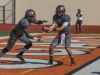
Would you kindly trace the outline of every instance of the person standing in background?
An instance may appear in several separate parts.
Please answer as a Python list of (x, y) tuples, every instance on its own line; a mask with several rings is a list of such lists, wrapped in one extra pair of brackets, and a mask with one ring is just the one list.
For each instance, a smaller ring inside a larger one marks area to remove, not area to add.
[(82, 14), (81, 9), (78, 9), (77, 11), (76, 18), (77, 16), (76, 26), (75, 24), (76, 29), (76, 33), (81, 33), (82, 30), (81, 27), (83, 19), (83, 17), (82, 19), (83, 13)]

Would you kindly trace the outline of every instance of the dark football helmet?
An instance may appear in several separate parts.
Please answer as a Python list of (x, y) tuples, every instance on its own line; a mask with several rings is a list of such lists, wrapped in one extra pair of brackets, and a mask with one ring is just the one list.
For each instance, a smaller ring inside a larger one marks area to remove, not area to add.
[(66, 13), (64, 12), (66, 11), (64, 6), (62, 5), (58, 5), (56, 8), (56, 15), (57, 13), (58, 12), (62, 12), (62, 15)]
[(25, 13), (25, 17), (30, 21), (33, 21), (31, 20), (35, 19), (36, 15), (34, 10), (30, 9), (28, 9)]

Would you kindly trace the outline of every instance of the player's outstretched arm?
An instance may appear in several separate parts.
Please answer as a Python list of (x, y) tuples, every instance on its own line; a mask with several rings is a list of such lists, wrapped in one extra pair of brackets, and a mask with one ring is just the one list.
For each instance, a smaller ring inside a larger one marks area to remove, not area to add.
[(30, 35), (29, 34), (27, 26), (26, 28), (25, 26), (24, 31), (27, 37), (33, 40), (34, 40), (42, 42), (45, 41), (41, 38), (37, 38)]
[(32, 23), (36, 24), (42, 24), (48, 22), (47, 20), (37, 20)]
[(33, 38), (30, 34), (29, 36), (28, 27), (24, 27), (24, 31), (26, 36), (31, 39), (33, 39)]

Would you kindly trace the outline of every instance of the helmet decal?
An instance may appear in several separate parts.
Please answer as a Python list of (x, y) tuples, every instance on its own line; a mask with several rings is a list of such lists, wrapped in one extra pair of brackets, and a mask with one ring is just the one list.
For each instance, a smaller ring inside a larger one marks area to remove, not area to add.
[(61, 10), (65, 9), (63, 8), (65, 7), (61, 7)]
[(24, 20), (23, 24), (27, 23), (25, 22)]

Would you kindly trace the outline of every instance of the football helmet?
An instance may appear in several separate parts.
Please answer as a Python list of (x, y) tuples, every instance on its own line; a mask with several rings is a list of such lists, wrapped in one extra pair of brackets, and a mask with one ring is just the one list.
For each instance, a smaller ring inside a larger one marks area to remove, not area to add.
[(65, 10), (66, 11), (64, 6), (62, 5), (58, 5), (56, 8), (56, 13), (58, 16), (57, 12), (62, 12), (62, 15), (65, 14)]
[(36, 15), (34, 10), (30, 9), (28, 9), (27, 11), (26, 9), (25, 16), (29, 21), (33, 21), (31, 20), (35, 19)]

